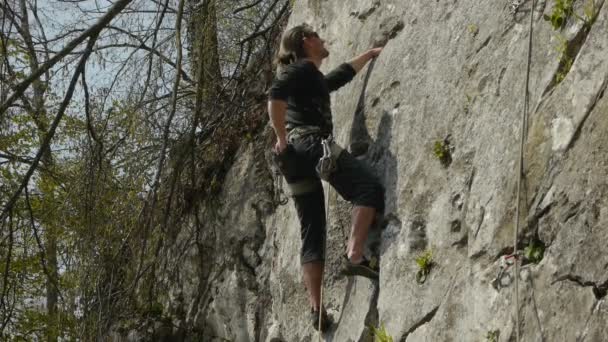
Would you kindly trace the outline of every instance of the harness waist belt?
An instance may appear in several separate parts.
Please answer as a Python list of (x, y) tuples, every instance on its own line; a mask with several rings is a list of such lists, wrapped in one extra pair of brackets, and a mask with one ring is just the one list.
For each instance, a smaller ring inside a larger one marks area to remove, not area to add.
[(308, 135), (314, 134), (318, 134), (329, 135), (329, 133), (325, 132), (322, 128), (318, 126), (306, 125), (300, 125), (302, 126), (297, 126), (288, 131), (287, 136), (287, 140), (290, 142), (296, 139), (298, 139)]

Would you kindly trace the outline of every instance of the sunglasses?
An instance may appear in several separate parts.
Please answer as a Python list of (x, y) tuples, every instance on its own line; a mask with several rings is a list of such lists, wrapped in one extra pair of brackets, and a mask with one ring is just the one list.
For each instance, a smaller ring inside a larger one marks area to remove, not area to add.
[(313, 32), (311, 33), (303, 34), (303, 38), (320, 38), (320, 37), (317, 32)]

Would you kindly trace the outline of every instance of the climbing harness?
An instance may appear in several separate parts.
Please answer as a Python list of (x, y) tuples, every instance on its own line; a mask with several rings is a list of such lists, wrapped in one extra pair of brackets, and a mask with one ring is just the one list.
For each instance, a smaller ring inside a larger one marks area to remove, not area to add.
[(321, 128), (317, 126), (307, 125), (300, 125), (302, 126), (297, 126), (291, 129), (287, 134), (287, 140), (290, 144), (294, 142), (294, 140), (302, 138), (312, 134), (318, 134), (322, 133), (322, 129)]
[[(278, 168), (273, 171), (274, 175), (273, 179), (274, 183), (274, 200), (280, 205), (284, 205), (288, 203), (288, 198), (285, 194), (284, 190), (283, 189), (283, 180), (280, 172)], [(277, 163), (276, 160), (275, 163)]]
[[(520, 133), (520, 139), (517, 183), (516, 210), (514, 238), (514, 250), (513, 255), (518, 255), (518, 238), (520, 226), (520, 200), (522, 183), (524, 154), (525, 137), (527, 128), (527, 122), (529, 106), (529, 86), (531, 59), (533, 30), (534, 12), (536, 5), (536, 1), (532, 0), (530, 14), (530, 23), (528, 41), (527, 62), (525, 88), (524, 101), (524, 109), (522, 113)], [(518, 287), (519, 269), (517, 259), (515, 259), (514, 266), (514, 293), (515, 299), (514, 301), (516, 340), (518, 342), (520, 341), (520, 330), (519, 325), (520, 321), (519, 314), (519, 295)]]
[(327, 138), (321, 140), (323, 151), (323, 155), (320, 159), (316, 167), (316, 170), (322, 180), (328, 181), (331, 174), (337, 170), (337, 159), (339, 155), (343, 149), (333, 141), (333, 137), (331, 135)]
[[(295, 140), (307, 137), (307, 136), (317, 134), (323, 134), (322, 128), (315, 126), (299, 126), (290, 130), (287, 135), (288, 146), (286, 150), (280, 153), (274, 153), (273, 158), (274, 163), (281, 172), (277, 172), (277, 181), (279, 184), (277, 187), (280, 195), (282, 192), (282, 181), (280, 178), (280, 173), (289, 173), (288, 169), (292, 167), (289, 159), (294, 158), (293, 144)], [(321, 179), (328, 181), (330, 175), (337, 169), (337, 159), (343, 150), (343, 148), (335, 143), (331, 135), (322, 140), (323, 155), (315, 167)], [(305, 179), (287, 184), (290, 196), (294, 196), (309, 193), (315, 191), (319, 185), (317, 179)], [(281, 204), (286, 203), (286, 200), (279, 198)]]
[(281, 172), (284, 166), (279, 153), (272, 152), (272, 158), (271, 169), (273, 176), (273, 191), (274, 189), (273, 199), (276, 203), (280, 205), (284, 205), (288, 203), (288, 199), (283, 188), (283, 181), (282, 177)]

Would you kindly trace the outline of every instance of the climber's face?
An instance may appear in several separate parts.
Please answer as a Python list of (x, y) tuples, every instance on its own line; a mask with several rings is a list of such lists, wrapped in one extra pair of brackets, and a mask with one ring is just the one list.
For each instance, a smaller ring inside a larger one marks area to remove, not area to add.
[(304, 48), (307, 54), (311, 58), (316, 58), (323, 59), (329, 56), (329, 51), (326, 49), (324, 40), (320, 38), (318, 34), (315, 32), (308, 36), (304, 38)]

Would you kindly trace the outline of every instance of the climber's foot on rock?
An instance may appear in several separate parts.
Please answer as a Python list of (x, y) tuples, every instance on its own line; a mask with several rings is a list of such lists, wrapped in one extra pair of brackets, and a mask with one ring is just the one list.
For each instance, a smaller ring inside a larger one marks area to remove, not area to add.
[[(324, 333), (328, 331), (333, 322), (332, 321), (328, 315), (325, 309), (322, 310), (321, 319), (321, 332)], [(310, 319), (312, 323), (315, 330), (319, 330), (319, 311), (311, 308), (310, 315)]]
[(379, 278), (379, 268), (378, 262), (376, 258), (372, 258), (370, 261), (364, 258), (359, 263), (354, 263), (345, 256), (344, 256), (342, 260), (342, 264), (340, 274), (347, 276), (360, 276), (376, 280)]

